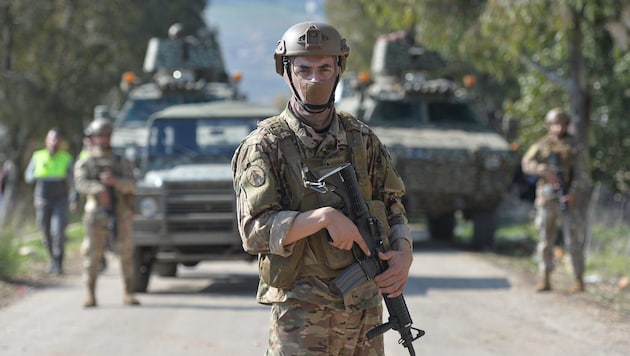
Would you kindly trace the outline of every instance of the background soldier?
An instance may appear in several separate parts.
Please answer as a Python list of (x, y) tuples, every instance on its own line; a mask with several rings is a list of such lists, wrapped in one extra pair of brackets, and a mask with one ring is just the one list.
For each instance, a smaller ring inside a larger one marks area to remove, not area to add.
[[(58, 129), (52, 129), (47, 132), (45, 143), (45, 148), (34, 152), (25, 171), (25, 182), (30, 183), (35, 182), (34, 199), (34, 205), (36, 213), (36, 223), (43, 235), (43, 243), (49, 254), (51, 260), (47, 272), (59, 275), (63, 273), (63, 262), (66, 239), (65, 232), (68, 222), (69, 199), (75, 203), (76, 194), (72, 191), (73, 169), (73, 158), (66, 150), (61, 149), (63, 138)], [(76, 210), (76, 203), (71, 207)]]
[(588, 170), (585, 153), (585, 148), (578, 146), (572, 136), (568, 132), (570, 121), (570, 115), (558, 108), (554, 108), (547, 113), (545, 120), (548, 130), (548, 134), (529, 148), (522, 160), (522, 167), (525, 174), (533, 175), (539, 177), (537, 184), (535, 205), (537, 210), (535, 224), (540, 236), (537, 251), (539, 257), (542, 280), (536, 287), (536, 291), (551, 291), (550, 275), (554, 268), (554, 257), (553, 250), (557, 235), (557, 220), (562, 215), (562, 220), (565, 246), (570, 252), (576, 282), (571, 286), (570, 291), (575, 292), (584, 292), (584, 285), (583, 276), (585, 268), (584, 257), (585, 238), (584, 229), (584, 219), (576, 207), (580, 192), (590, 187), (590, 176)]
[[(371, 130), (355, 118), (345, 113), (337, 113), (333, 105), (335, 88), (344, 69), (349, 49), (337, 30), (327, 24), (305, 22), (294, 25), (286, 31), (275, 50), (276, 72), (282, 76), (293, 94), (286, 108), (280, 115), (263, 121), (256, 130), (245, 139), (233, 157), (234, 188), (237, 195), (238, 222), (244, 249), (251, 254), (259, 254), (259, 271), (261, 280), (256, 301), (272, 305), (268, 355), (321, 354), (384, 355), (382, 335), (368, 341), (365, 332), (382, 323), (382, 294), (394, 297), (401, 295), (406, 285), (412, 260), (411, 235), (401, 198), (404, 193), (404, 185), (394, 168), (389, 154)], [(390, 265), (387, 270), (357, 287), (344, 299), (331, 292), (330, 281), (355, 261), (353, 253), (370, 253), (354, 222), (342, 213), (343, 200), (334, 193), (325, 193), (315, 187), (327, 168), (353, 162), (364, 197), (378, 212), (382, 237), (393, 249), (378, 255)]]
[(110, 144), (112, 125), (108, 119), (96, 119), (90, 123), (85, 131), (85, 135), (90, 141), (90, 153), (88, 157), (78, 161), (75, 168), (75, 189), (86, 197), (83, 221), (85, 229), (85, 235), (81, 248), (82, 255), (84, 259), (84, 277), (88, 291), (84, 306), (93, 307), (97, 305), (95, 290), (99, 267), (105, 250), (108, 235), (112, 232), (115, 236), (117, 249), (120, 259), (125, 291), (123, 303), (127, 305), (136, 305), (140, 304), (133, 294), (134, 283), (133, 278), (133, 260), (134, 250), (131, 239), (132, 222), (133, 212), (132, 199), (135, 188), (135, 182), (132, 164), (122, 157), (113, 153)]

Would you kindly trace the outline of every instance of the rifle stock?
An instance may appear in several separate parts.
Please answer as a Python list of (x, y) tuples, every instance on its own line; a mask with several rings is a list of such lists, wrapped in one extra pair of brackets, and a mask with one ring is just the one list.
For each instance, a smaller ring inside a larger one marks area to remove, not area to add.
[[(342, 184), (346, 188), (334, 191), (342, 197), (349, 216), (354, 222), (370, 250), (371, 255), (360, 257), (331, 282), (333, 291), (343, 297), (360, 284), (385, 271), (388, 267), (386, 262), (379, 259), (378, 252), (385, 252), (385, 247), (381, 239), (375, 219), (370, 216), (369, 210), (361, 192), (359, 186), (353, 166), (349, 163), (333, 171), (327, 176), (335, 180), (334, 185)], [(412, 342), (425, 334), (423, 330), (411, 327), (413, 323), (403, 295), (401, 295), (393, 298), (383, 295), (384, 300), (389, 314), (388, 322), (374, 328), (367, 333), (367, 338), (371, 339), (382, 334), (391, 329), (399, 332), (400, 336), (399, 342), (409, 351), (410, 355), (416, 355)], [(415, 336), (412, 332), (417, 331)]]

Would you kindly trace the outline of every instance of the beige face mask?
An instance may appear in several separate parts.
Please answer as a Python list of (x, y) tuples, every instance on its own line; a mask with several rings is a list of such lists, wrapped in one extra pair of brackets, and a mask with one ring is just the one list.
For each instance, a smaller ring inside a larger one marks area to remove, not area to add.
[[(334, 72), (329, 79), (315, 81), (304, 79), (294, 73), (290, 77), (287, 69), (283, 76), (286, 82), (294, 91), (294, 95), (298, 100), (302, 106), (308, 106), (307, 111), (311, 112), (311, 110), (321, 111), (331, 104), (329, 101), (334, 91), (337, 83), (337, 79), (339, 75), (339, 67), (335, 66)], [(318, 108), (314, 108), (311, 106), (323, 106)]]
[(297, 85), (296, 86), (304, 103), (316, 105), (323, 105), (328, 103), (336, 82), (336, 74), (328, 80), (315, 82), (304, 80), (298, 77), (294, 79)]

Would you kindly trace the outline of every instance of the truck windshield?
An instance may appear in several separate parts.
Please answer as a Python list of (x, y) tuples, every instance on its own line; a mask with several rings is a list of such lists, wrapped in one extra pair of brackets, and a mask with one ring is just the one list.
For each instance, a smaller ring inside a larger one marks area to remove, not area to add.
[(377, 126), (415, 127), (430, 124), (443, 125), (474, 124), (478, 122), (477, 117), (468, 104), (464, 102), (444, 101), (404, 101), (382, 100), (376, 103), (374, 110), (369, 122), (370, 125)]
[(128, 126), (139, 125), (143, 126), (151, 115), (163, 109), (177, 104), (198, 103), (216, 101), (219, 99), (208, 95), (188, 95), (179, 95), (164, 96), (159, 98), (147, 99), (138, 99), (128, 100), (123, 106), (118, 115), (118, 124), (121, 126)]
[(254, 118), (238, 118), (186, 119), (178, 118), (176, 119), (159, 119), (154, 121), (149, 131), (149, 143), (147, 153), (147, 162), (153, 169), (164, 164), (200, 163), (223, 162), (229, 162), (236, 148), (244, 137), (254, 129), (258, 120)]

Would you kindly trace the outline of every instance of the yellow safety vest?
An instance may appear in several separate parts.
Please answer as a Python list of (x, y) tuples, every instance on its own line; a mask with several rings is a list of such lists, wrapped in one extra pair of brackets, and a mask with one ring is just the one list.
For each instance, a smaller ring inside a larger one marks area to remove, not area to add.
[(34, 167), (34, 178), (65, 178), (67, 175), (68, 169), (72, 162), (72, 157), (67, 151), (57, 151), (52, 157), (46, 148), (37, 151), (33, 153)]

